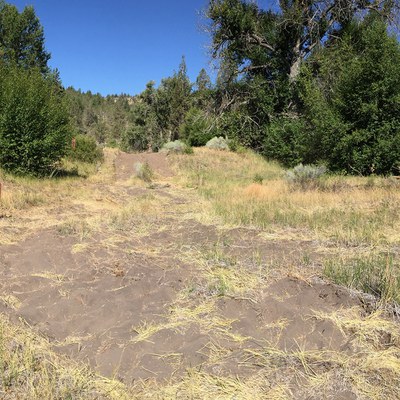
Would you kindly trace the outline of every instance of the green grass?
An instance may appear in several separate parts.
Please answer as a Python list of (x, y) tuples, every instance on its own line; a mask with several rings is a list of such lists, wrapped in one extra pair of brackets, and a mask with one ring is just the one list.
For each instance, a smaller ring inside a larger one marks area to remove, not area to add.
[(400, 266), (398, 262), (392, 254), (370, 254), (361, 258), (339, 259), (338, 258), (325, 261), (323, 274), (336, 283), (350, 288), (359, 290), (365, 293), (370, 293), (385, 302), (395, 301), (400, 304)]

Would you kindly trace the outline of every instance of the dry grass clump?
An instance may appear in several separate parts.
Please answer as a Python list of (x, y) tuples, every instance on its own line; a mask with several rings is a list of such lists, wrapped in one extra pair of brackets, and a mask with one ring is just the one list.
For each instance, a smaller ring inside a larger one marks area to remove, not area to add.
[(136, 326), (132, 327), (133, 336), (131, 342), (135, 343), (145, 341), (151, 341), (156, 340), (152, 337), (162, 330), (172, 330), (176, 332), (184, 333), (190, 326), (196, 326), (202, 334), (207, 334), (211, 333), (219, 335), (229, 335), (231, 325), (235, 320), (231, 319), (227, 319), (221, 316), (216, 313), (216, 303), (214, 299), (208, 299), (204, 300), (198, 304), (193, 304), (184, 297), (172, 304), (167, 313), (163, 316), (162, 321), (148, 323), (144, 321)]
[(241, 400), (288, 400), (292, 398), (289, 394), (288, 388), (282, 385), (273, 385), (261, 375), (257, 374), (253, 377), (245, 379), (230, 377), (225, 377), (201, 371), (190, 369), (182, 380), (172, 382), (167, 385), (158, 385), (151, 382), (143, 383), (141, 390), (144, 399), (183, 400), (230, 400), (234, 399)]
[[(140, 236), (146, 236), (159, 222), (159, 216), (163, 211), (162, 204), (159, 198), (152, 194), (146, 194), (138, 196), (132, 201), (125, 206), (111, 213), (105, 219), (106, 226), (117, 232), (134, 233)], [(161, 224), (157, 229), (162, 230)]]

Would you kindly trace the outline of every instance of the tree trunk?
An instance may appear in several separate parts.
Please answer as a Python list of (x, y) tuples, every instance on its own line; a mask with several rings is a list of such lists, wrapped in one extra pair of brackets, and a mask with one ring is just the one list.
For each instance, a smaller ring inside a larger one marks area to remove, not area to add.
[(300, 50), (301, 46), (301, 40), (299, 36), (298, 38), (295, 45), (293, 49), (293, 60), (291, 64), (290, 69), (289, 78), (290, 82), (295, 82), (300, 72), (301, 60)]
[(301, 59), (302, 58), (298, 57), (291, 66), (290, 69), (289, 78), (290, 82), (295, 82), (297, 79), (300, 72), (301, 63)]

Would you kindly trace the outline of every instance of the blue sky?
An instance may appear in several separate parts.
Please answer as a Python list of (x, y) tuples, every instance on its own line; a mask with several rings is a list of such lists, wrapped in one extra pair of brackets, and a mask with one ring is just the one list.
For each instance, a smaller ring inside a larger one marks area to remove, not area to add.
[(32, 5), (44, 28), (46, 41), (46, 48), (52, 55), (50, 66), (59, 68), (64, 86), (71, 86), (87, 91), (98, 92), (104, 95), (118, 93), (137, 94), (144, 90), (147, 82), (153, 79), (158, 85), (162, 77), (171, 76), (178, 67), (183, 54), (186, 58), (189, 76), (193, 82), (203, 66), (211, 75), (210, 58), (206, 50), (211, 38), (199, 28), (202, 21), (198, 14), (207, 4), (207, 0), (75, 0), (9, 0), (8, 2), (17, 6), (20, 11), (27, 5)]

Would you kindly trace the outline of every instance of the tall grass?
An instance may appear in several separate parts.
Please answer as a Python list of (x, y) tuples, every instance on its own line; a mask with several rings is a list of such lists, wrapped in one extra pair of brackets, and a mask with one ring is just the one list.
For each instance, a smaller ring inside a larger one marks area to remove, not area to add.
[(361, 178), (334, 176), (325, 178), (321, 185), (308, 190), (293, 188), (284, 178), (284, 170), (275, 163), (268, 162), (259, 156), (247, 151), (242, 154), (217, 152), (205, 149), (197, 149), (192, 157), (174, 156), (178, 170), (183, 171), (181, 176), (186, 185), (197, 188), (200, 193), (212, 203), (215, 214), (221, 216), (228, 223), (241, 226), (252, 226), (271, 231), (280, 231), (290, 228), (300, 230), (304, 238), (329, 240), (340, 245), (351, 246), (389, 245), (400, 240), (400, 192), (395, 182), (384, 178), (375, 178), (373, 183), (367, 178)]
[(359, 290), (365, 293), (369, 293), (379, 298), (385, 302), (390, 302), (394, 301), (400, 304), (400, 266), (392, 254), (372, 254), (361, 258), (339, 259), (331, 259), (324, 262), (324, 274), (338, 284)]

